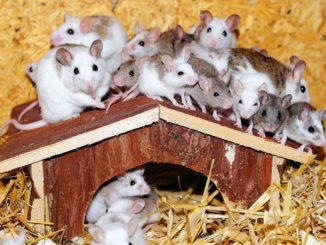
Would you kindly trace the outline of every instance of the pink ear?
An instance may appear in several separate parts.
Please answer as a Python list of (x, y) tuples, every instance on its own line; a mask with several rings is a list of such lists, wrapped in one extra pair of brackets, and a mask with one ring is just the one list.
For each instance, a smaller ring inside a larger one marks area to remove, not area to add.
[(103, 243), (105, 240), (104, 231), (97, 225), (93, 224), (89, 224), (89, 228), (88, 229), (91, 236), (94, 241), (98, 243)]
[(260, 102), (262, 105), (266, 105), (268, 101), (268, 96), (267, 92), (263, 91), (259, 91), (258, 94), (258, 98)]
[(128, 50), (127, 50), (126, 46), (125, 46), (122, 51), (122, 55), (121, 53), (122, 59), (122, 63), (125, 63), (131, 60), (132, 60), (132, 58), (129, 54)]
[(257, 91), (266, 91), (267, 90), (267, 86), (266, 83), (261, 84), (258, 88)]
[(172, 60), (171, 56), (167, 55), (163, 55), (161, 58), (161, 60), (164, 66), (166, 72), (172, 72), (174, 70), (174, 66), (173, 59)]
[(193, 33), (194, 40), (199, 40), (200, 34), (203, 28), (202, 24), (201, 26), (200, 24), (195, 30), (194, 35)]
[(212, 86), (212, 82), (211, 79), (206, 78), (205, 76), (201, 76), (199, 80), (199, 85), (201, 89), (205, 92), (209, 92), (210, 91)]
[(80, 28), (83, 34), (89, 33), (91, 29), (91, 27), (90, 18), (88, 17), (86, 17), (82, 19), (80, 23)]
[(244, 88), (241, 82), (237, 80), (234, 80), (233, 85), (233, 89), (236, 95), (239, 96), (241, 95), (244, 89)]
[(180, 57), (187, 62), (188, 62), (189, 59), (191, 55), (191, 47), (189, 45), (185, 45), (181, 52)]
[(145, 205), (145, 200), (141, 199), (136, 199), (138, 200), (135, 200), (132, 204), (130, 208), (131, 213), (133, 214), (137, 214), (139, 213), (144, 209)]
[(300, 60), (295, 64), (293, 71), (293, 79), (298, 81), (299, 82), (303, 74), (306, 67), (306, 63), (304, 61)]
[(235, 14), (234, 14), (230, 16), (226, 19), (226, 24), (228, 28), (230, 31), (234, 31), (238, 26), (240, 23), (240, 16)]
[(290, 61), (291, 65), (295, 65), (300, 59), (296, 56), (294, 55), (290, 57)]
[(176, 25), (174, 29), (174, 33), (176, 40), (181, 41), (184, 36), (184, 31), (182, 26), (180, 25)]
[(285, 109), (287, 109), (291, 104), (292, 96), (293, 95), (289, 94), (285, 96), (281, 99), (281, 106)]
[(149, 33), (146, 35), (146, 39), (151, 43), (153, 43), (157, 42), (158, 38), (159, 40), (160, 32), (161, 34), (160, 28), (156, 27), (151, 29), (150, 29)]
[(96, 39), (91, 45), (90, 50), (90, 54), (95, 57), (98, 58), (102, 55), (101, 54), (103, 47), (103, 43), (100, 39)]
[(71, 54), (67, 49), (63, 48), (59, 48), (56, 52), (56, 58), (58, 62), (64, 66), (70, 66), (71, 63), (73, 58)]
[(213, 19), (213, 17), (210, 11), (206, 10), (204, 10), (200, 12), (200, 18), (202, 22), (205, 26), (208, 26)]
[(135, 24), (135, 28), (134, 26), (135, 30), (135, 33), (138, 34), (144, 31), (140, 23), (138, 22), (140, 21), (136, 21)]
[(308, 120), (309, 114), (309, 110), (308, 106), (304, 105), (302, 108), (301, 113), (300, 111), (298, 116), (300, 120), (304, 122)]

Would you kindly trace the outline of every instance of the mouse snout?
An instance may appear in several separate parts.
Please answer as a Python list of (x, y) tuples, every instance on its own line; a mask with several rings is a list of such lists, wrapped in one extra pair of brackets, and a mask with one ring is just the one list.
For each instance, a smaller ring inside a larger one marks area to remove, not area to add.
[(276, 130), (277, 126), (272, 123), (265, 123), (263, 126), (264, 130), (268, 132), (274, 132)]
[(218, 43), (216, 39), (212, 39), (210, 43), (211, 48), (213, 49), (217, 49)]
[(240, 113), (241, 117), (245, 119), (249, 119), (253, 114), (247, 111), (240, 111)]
[(228, 97), (224, 99), (223, 108), (224, 109), (228, 109), (232, 107), (233, 103), (233, 99)]
[(194, 76), (189, 76), (188, 79), (188, 84), (191, 85), (191, 86), (196, 84), (199, 80), (198, 76), (196, 75), (192, 75)]
[(123, 86), (123, 78), (121, 76), (117, 75), (115, 75), (112, 80), (113, 83), (117, 86)]
[(87, 93), (91, 95), (92, 97), (94, 93), (94, 88), (92, 84), (90, 83), (89, 82), (86, 86), (86, 89)]
[(52, 45), (58, 45), (61, 41), (61, 37), (58, 35), (54, 35), (56, 36), (51, 36), (50, 41)]
[(148, 185), (144, 184), (140, 186), (140, 191), (141, 195), (148, 195), (150, 193), (150, 189)]

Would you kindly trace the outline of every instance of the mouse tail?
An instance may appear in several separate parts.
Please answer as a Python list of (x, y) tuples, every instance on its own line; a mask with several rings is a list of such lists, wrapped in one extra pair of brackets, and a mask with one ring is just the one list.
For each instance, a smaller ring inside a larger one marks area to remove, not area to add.
[(0, 127), (0, 136), (6, 128), (11, 124), (13, 124), (15, 127), (16, 128), (20, 130), (29, 130), (37, 128), (44, 126), (48, 124), (44, 119), (42, 119), (38, 121), (26, 124), (22, 124), (18, 122), (18, 121), (14, 119), (11, 119), (7, 121), (2, 125)]
[(24, 109), (19, 115), (17, 120), (20, 121), (21, 119), (25, 114), (36, 106), (38, 105), (38, 101), (37, 100), (35, 101), (30, 104), (25, 108)]

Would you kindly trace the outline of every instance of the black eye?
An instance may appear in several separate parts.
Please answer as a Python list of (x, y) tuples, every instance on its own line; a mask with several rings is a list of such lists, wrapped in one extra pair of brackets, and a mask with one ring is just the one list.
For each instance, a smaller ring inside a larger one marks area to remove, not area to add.
[(224, 30), (222, 33), (222, 35), (226, 37), (227, 36), (227, 32)]
[(258, 103), (257, 102), (252, 105), (254, 106), (258, 106)]
[(120, 69), (120, 67), (118, 67), (117, 70), (118, 72)]
[(79, 74), (79, 70), (76, 66), (74, 69), (74, 73), (75, 75)]
[(143, 41), (141, 41), (138, 43), (140, 46), (144, 46), (145, 44), (145, 42)]
[(218, 97), (219, 95), (219, 93), (218, 92), (214, 92), (214, 97)]
[(184, 75), (184, 72), (180, 71), (176, 74), (178, 74), (178, 76), (180, 76)]
[(98, 71), (98, 69), (97, 65), (93, 64), (92, 68), (93, 70), (94, 71)]
[(303, 94), (306, 90), (306, 87), (304, 86), (300, 86), (300, 90)]
[(67, 32), (69, 35), (73, 35), (74, 34), (74, 30), (72, 29), (68, 29)]
[(266, 110), (263, 110), (261, 115), (264, 117), (267, 115)]
[(135, 185), (137, 183), (133, 180), (131, 180), (130, 183), (131, 186)]
[(129, 244), (127, 245), (133, 245), (133, 244), (129, 242)]
[(210, 27), (207, 29), (207, 33), (210, 33), (212, 30)]
[(310, 133), (314, 133), (315, 131), (314, 127), (310, 126), (309, 128), (308, 126), (308, 130)]
[(228, 91), (229, 95), (231, 95), (231, 91), (229, 89)]
[(129, 70), (129, 75), (132, 76), (134, 76), (134, 71), (132, 69), (130, 72)]
[(243, 104), (242, 100), (241, 99), (237, 102), (240, 104)]
[(281, 114), (282, 113), (278, 112), (277, 119), (280, 120), (281, 118)]
[(29, 72), (31, 72), (32, 74), (33, 70), (33, 67), (31, 67), (33, 66), (29, 67)]

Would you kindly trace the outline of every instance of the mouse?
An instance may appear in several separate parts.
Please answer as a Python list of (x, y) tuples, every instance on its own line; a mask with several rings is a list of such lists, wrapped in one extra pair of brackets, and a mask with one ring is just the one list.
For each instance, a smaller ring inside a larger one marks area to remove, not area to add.
[(33, 63), (28, 65), (25, 69), (25, 74), (30, 78), (33, 83), (36, 83), (36, 76), (37, 62), (35, 62)]
[(86, 218), (87, 223), (94, 223), (105, 213), (107, 209), (113, 201), (119, 198), (129, 196), (139, 196), (148, 195), (150, 192), (150, 188), (144, 179), (143, 174), (145, 169), (138, 169), (133, 171), (127, 172), (122, 175), (117, 177), (117, 179), (110, 183), (101, 187), (99, 191), (95, 195), (91, 202), (87, 211)]
[(288, 138), (298, 143), (302, 144), (298, 149), (298, 153), (301, 154), (306, 147), (311, 154), (312, 151), (309, 145), (314, 145), (320, 147), (326, 146), (326, 141), (325, 137), (323, 121), (326, 117), (326, 109), (317, 110), (312, 106), (308, 103), (304, 102), (297, 102), (292, 104), (289, 108), (289, 116), (287, 121), (282, 131), (282, 135), (279, 140), (282, 145), (286, 145), (285, 144)]
[[(184, 107), (186, 103), (184, 92), (184, 88), (187, 86), (194, 86), (198, 81), (198, 75), (194, 71), (192, 67), (188, 62), (190, 55), (190, 51), (187, 47), (181, 51), (180, 55), (174, 58), (166, 54), (158, 54), (148, 58), (148, 60), (143, 62), (141, 66), (141, 71), (138, 82), (139, 91), (148, 97), (157, 100), (162, 101), (162, 97), (166, 97), (175, 106), (180, 107)], [(181, 95), (182, 101), (182, 106), (177, 102), (174, 97), (177, 94)]]
[(260, 103), (260, 107), (256, 113), (252, 116), (250, 125), (247, 130), (248, 133), (252, 135), (252, 129), (254, 128), (258, 130), (258, 134), (265, 139), (266, 135), (264, 132), (273, 133), (275, 137), (281, 132), (286, 122), (289, 115), (288, 109), (291, 104), (292, 95), (287, 95), (283, 97), (279, 97), (272, 94), (269, 94), (265, 91), (259, 91), (258, 95)]
[(235, 115), (235, 124), (238, 128), (242, 128), (242, 123), (241, 119), (247, 120), (253, 116), (258, 110), (260, 106), (260, 102), (258, 96), (258, 91), (265, 91), (272, 94), (276, 93), (274, 86), (271, 86), (271, 82), (269, 78), (266, 74), (262, 73), (241, 73), (233, 77), (230, 84), (230, 88), (232, 92), (233, 104), (232, 108)]
[(9, 236), (6, 236), (4, 240), (0, 240), (0, 244), (3, 245), (24, 245), (25, 243), (25, 231), (20, 231), (20, 232), (16, 238), (16, 239), (13, 238), (11, 234), (6, 234)]
[(236, 40), (235, 31), (240, 23), (240, 16), (236, 14), (232, 14), (225, 19), (215, 18), (210, 11), (206, 10), (200, 11), (200, 17), (201, 23), (196, 29), (193, 35), (195, 39), (200, 46), (206, 50), (212, 51), (221, 50), (234, 47), (236, 46)]
[(105, 60), (101, 58), (102, 44), (102, 40), (95, 40), (90, 47), (78, 45), (59, 46), (49, 51), (38, 63), (36, 73), (36, 78), (38, 101), (41, 111), (41, 120), (27, 124), (22, 124), (14, 119), (9, 120), (1, 126), (0, 133), (8, 126), (12, 123), (18, 130), (28, 130), (43, 126), (48, 124), (52, 124), (79, 116), (82, 111), (89, 107), (104, 109), (105, 105), (101, 102), (101, 98), (108, 92), (111, 75), (106, 71), (105, 64)]
[(186, 33), (181, 25), (176, 25), (173, 30), (174, 37), (173, 46), (174, 53), (176, 56), (180, 54), (180, 53), (186, 45), (188, 45), (194, 41), (194, 37), (193, 34)]
[(163, 53), (173, 55), (173, 45), (174, 35), (172, 30), (168, 30), (164, 32), (161, 32), (160, 28), (156, 27), (151, 28), (146, 30), (141, 26), (139, 22), (136, 22), (135, 27), (135, 36), (128, 41), (124, 48), (123, 53), (123, 63), (133, 58), (137, 58), (145, 56), (152, 56), (159, 53)]
[[(92, 238), (91, 244), (96, 245), (100, 244), (105, 245), (130, 245), (130, 237), (133, 236), (138, 232), (142, 232), (139, 226), (131, 223), (132, 218), (143, 210), (145, 205), (145, 201), (141, 199), (134, 200), (126, 199), (118, 199), (112, 202), (111, 206), (106, 213), (101, 216), (96, 222), (95, 224), (89, 224), (89, 232)], [(144, 237), (141, 242), (136, 244), (146, 244)]]
[(81, 17), (75, 17), (65, 13), (64, 22), (60, 27), (51, 34), (50, 39), (52, 45), (56, 46), (66, 44), (76, 44), (90, 46), (93, 41), (100, 38), (103, 42), (103, 47), (102, 56), (107, 62), (107, 67), (109, 72), (112, 73), (120, 66), (122, 49), (127, 42), (127, 34), (123, 26), (119, 20), (112, 16), (98, 15)]

